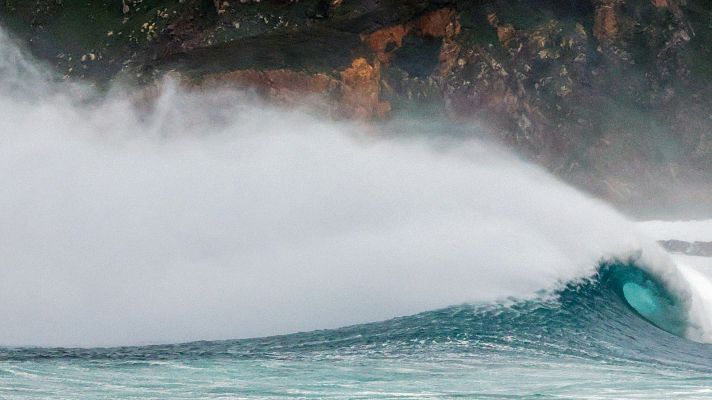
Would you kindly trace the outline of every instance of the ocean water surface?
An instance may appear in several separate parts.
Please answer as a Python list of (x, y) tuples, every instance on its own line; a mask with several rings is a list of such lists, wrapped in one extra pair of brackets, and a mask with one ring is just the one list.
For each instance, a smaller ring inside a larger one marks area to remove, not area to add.
[[(44, 348), (0, 350), (0, 395), (4, 398), (397, 398), (707, 398), (712, 395), (712, 346), (681, 338), (658, 327), (632, 307), (621, 289), (627, 284), (636, 283), (654, 292), (660, 288), (633, 264), (603, 265), (591, 280), (566, 286), (552, 298), (499, 304), (457, 306), (381, 322), (336, 329), (256, 339), (151, 346), (90, 349)], [(653, 307), (675, 307), (675, 300), (665, 293), (649, 294)], [(674, 317), (661, 327), (680, 333)]]

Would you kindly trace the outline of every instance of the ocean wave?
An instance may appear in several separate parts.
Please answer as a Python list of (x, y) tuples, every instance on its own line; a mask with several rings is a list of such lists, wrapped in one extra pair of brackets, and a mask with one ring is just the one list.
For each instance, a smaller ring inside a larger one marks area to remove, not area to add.
[(255, 339), (187, 343), (183, 344), (88, 349), (78, 348), (30, 348), (0, 349), (0, 360), (24, 361), (61, 359), (110, 360), (119, 368), (126, 362), (159, 360), (170, 364), (174, 360), (207, 359), (251, 359), (338, 358), (367, 354), (371, 357), (388, 357), (431, 352), (466, 354), (515, 354), (519, 357), (560, 357), (645, 365), (657, 364), (668, 367), (682, 366), (704, 372), (712, 371), (711, 347), (684, 339), (689, 321), (681, 298), (645, 269), (632, 262), (602, 262), (593, 276), (568, 283), (554, 293), (534, 299), (454, 306), (390, 320), (330, 330), (324, 330)]
[[(129, 92), (117, 87), (106, 94), (75, 85), (56, 83), (4, 37), (0, 36), (0, 235), (0, 297), (0, 345), (63, 346), (110, 346), (241, 338), (323, 329), (386, 319), (469, 302), (490, 303), (504, 298), (533, 299), (542, 291), (552, 294), (568, 283), (594, 276), (600, 259), (633, 259), (680, 301), (672, 306), (688, 311), (684, 333), (673, 319), (647, 312), (646, 285), (628, 286), (628, 297), (636, 297), (638, 313), (667, 330), (701, 341), (709, 340), (709, 309), (689, 280), (655, 243), (642, 237), (626, 219), (607, 206), (568, 187), (541, 170), (472, 135), (469, 140), (444, 139), (447, 124), (438, 130), (377, 137), (358, 125), (326, 121), (304, 113), (271, 108), (236, 92), (189, 93), (168, 82), (148, 109), (139, 108)], [(373, 128), (388, 133), (398, 129), (397, 122)]]

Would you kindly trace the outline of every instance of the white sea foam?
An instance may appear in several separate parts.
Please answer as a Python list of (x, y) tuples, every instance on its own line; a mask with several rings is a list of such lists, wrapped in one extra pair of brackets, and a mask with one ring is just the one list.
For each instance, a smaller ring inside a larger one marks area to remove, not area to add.
[(701, 342), (712, 343), (712, 311), (712, 282), (709, 278), (712, 271), (707, 270), (707, 275), (701, 270), (680, 262), (677, 265), (682, 274), (685, 281), (688, 285), (690, 294), (688, 307), (691, 321), (687, 334), (689, 338)]
[(154, 112), (138, 113), (121, 91), (89, 105), (84, 89), (51, 83), (0, 35), (0, 331), (0, 345), (112, 345), (247, 337), (333, 327), (394, 317), (464, 302), (488, 301), (509, 296), (524, 297), (592, 273), (601, 257), (627, 257), (642, 251), (642, 261), (682, 293), (690, 291), (671, 262), (652, 241), (641, 239), (634, 226), (604, 204), (586, 197), (536, 168), (476, 140), (447, 143), (420, 138), (377, 138), (352, 125), (321, 121), (299, 112), (268, 109), (235, 93), (188, 94), (166, 89)]
[(641, 230), (656, 240), (680, 240), (693, 242), (696, 241), (712, 241), (712, 220), (671, 221), (653, 220), (649, 221), (639, 222), (638, 225)]

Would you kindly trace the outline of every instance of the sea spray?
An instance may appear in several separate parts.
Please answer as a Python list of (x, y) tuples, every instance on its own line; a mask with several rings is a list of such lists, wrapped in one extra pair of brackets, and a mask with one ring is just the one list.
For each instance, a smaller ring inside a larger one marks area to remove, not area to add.
[(473, 139), (454, 142), (420, 137), (379, 138), (355, 125), (326, 121), (298, 112), (270, 108), (235, 92), (187, 93), (169, 85), (153, 111), (140, 111), (121, 88), (103, 97), (81, 86), (54, 83), (2, 37), (0, 59), (5, 60), (0, 86), (0, 188), (0, 319), (0, 345), (91, 346), (240, 338), (336, 327), (390, 318), (467, 302), (487, 302), (510, 297), (525, 299), (595, 273), (602, 258), (639, 256), (637, 261), (670, 282), (683, 299), (688, 294), (674, 267), (653, 242), (642, 239), (625, 219), (602, 203), (589, 198), (496, 147)]

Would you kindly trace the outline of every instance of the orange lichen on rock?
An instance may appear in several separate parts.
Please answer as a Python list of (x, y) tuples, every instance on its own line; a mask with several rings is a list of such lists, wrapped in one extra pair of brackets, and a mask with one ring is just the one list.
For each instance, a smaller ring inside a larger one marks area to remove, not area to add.
[(457, 19), (457, 14), (455, 10), (448, 8), (444, 8), (430, 12), (417, 19), (414, 24), (419, 36), (444, 37), (450, 37), (460, 33), (461, 27)]
[(380, 69), (378, 65), (372, 66), (363, 58), (357, 58), (352, 63), (351, 67), (341, 72), (341, 94), (340, 105), (343, 114), (356, 119), (366, 120), (385, 117), (391, 109), (390, 103), (386, 102), (380, 101)]
[(370, 120), (384, 117), (392, 110), (389, 102), (380, 101), (380, 68), (378, 63), (371, 65), (363, 58), (357, 58), (352, 62), (351, 66), (340, 73), (340, 79), (321, 73), (312, 74), (305, 72), (282, 69), (264, 71), (249, 69), (207, 75), (196, 88), (223, 87), (230, 87), (253, 90), (258, 94), (278, 103), (289, 106), (303, 106), (325, 110), (329, 114), (335, 113), (343, 117), (361, 120)]
[(376, 55), (381, 62), (386, 63), (390, 62), (390, 48), (398, 48), (402, 46), (402, 41), (410, 29), (410, 27), (402, 24), (381, 29), (370, 34), (366, 35), (362, 38)]
[(461, 49), (459, 44), (453, 40), (449, 39), (445, 39), (439, 54), (439, 58), (438, 77), (445, 77), (454, 67), (457, 63), (458, 57)]
[(619, 29), (617, 10), (618, 3), (614, 0), (607, 0), (598, 4), (595, 11), (593, 33), (596, 38), (602, 41), (609, 41), (613, 40), (617, 37)]
[(408, 23), (395, 25), (383, 28), (369, 34), (362, 35), (362, 39), (376, 55), (380, 62), (387, 64), (391, 61), (392, 52), (402, 46), (404, 37), (412, 32), (421, 37), (425, 36), (434, 37), (451, 38), (460, 33), (461, 27), (457, 18), (457, 14), (455, 10), (448, 8), (442, 8), (428, 13)]
[(510, 41), (510, 40), (514, 38), (516, 32), (512, 24), (503, 24), (496, 27), (498, 38), (501, 44), (507, 45)]
[(223, 86), (227, 85), (242, 88), (252, 89), (259, 93), (279, 102), (290, 105), (296, 105), (302, 103), (306, 97), (326, 97), (334, 91), (339, 85), (337, 80), (324, 74), (313, 74), (283, 69), (262, 71), (254, 70), (240, 70), (206, 76), (203, 82), (203, 86)]

